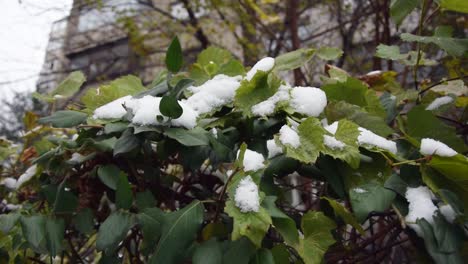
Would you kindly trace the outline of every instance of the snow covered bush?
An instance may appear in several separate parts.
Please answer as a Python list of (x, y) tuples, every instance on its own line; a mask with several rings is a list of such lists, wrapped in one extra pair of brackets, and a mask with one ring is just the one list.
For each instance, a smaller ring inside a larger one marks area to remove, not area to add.
[[(267, 263), (377, 262), (393, 260), (410, 261), (428, 254), (438, 263), (461, 263), (462, 246), (466, 244), (466, 215), (468, 203), (468, 167), (466, 137), (466, 96), (430, 91), (432, 85), (417, 91), (401, 87), (393, 78), (392, 72), (372, 72), (372, 82), (365, 82), (367, 76), (354, 77), (333, 66), (321, 78), (320, 88), (307, 85), (294, 87), (280, 78), (313, 58), (315, 49), (304, 49), (261, 60), (248, 71), (225, 50), (211, 47), (201, 52), (196, 63), (182, 71), (181, 49), (175, 40), (168, 50), (166, 62), (169, 72), (164, 71), (147, 87), (135, 76), (125, 76), (88, 91), (81, 99), (81, 103), (39, 119), (31, 114), (26, 119), (28, 130), (19, 160), (27, 166), (17, 172), (5, 169), (2, 173), (0, 193), (3, 197), (0, 219), (0, 261), (60, 261), (91, 263)], [(67, 88), (75, 91), (85, 82), (81, 74), (74, 73), (68, 78), (77, 78)]]

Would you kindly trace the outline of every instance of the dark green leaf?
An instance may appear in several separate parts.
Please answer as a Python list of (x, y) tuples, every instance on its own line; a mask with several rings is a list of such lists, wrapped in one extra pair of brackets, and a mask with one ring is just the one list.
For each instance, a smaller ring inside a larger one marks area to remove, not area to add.
[(275, 260), (274, 259), (271, 251), (267, 249), (261, 247), (251, 259), (249, 263), (252, 264), (275, 264)]
[(216, 239), (212, 239), (210, 240), (205, 242), (200, 245), (196, 248), (192, 258), (192, 263), (195, 264), (217, 264), (222, 263), (222, 249), (220, 243), (215, 240)]
[(468, 150), (467, 146), (464, 144), (463, 140), (456, 135), (455, 128), (451, 126), (446, 125), (441, 121), (430, 111), (425, 110), (424, 106), (415, 106), (409, 113), (408, 111), (407, 133), (411, 136), (417, 139), (430, 138), (438, 140), (446, 144), (452, 148), (459, 152), (464, 152)]
[(142, 252), (146, 255), (150, 254), (156, 246), (157, 242), (160, 238), (162, 225), (164, 214), (159, 208), (147, 208), (141, 213), (137, 215), (137, 218), (143, 234), (143, 247)]
[(1, 214), (0, 217), (0, 230), (5, 234), (7, 234), (16, 224), (20, 217), (20, 214), (16, 213), (11, 213), (7, 214)]
[(24, 237), (35, 251), (40, 251), (44, 249), (46, 240), (46, 233), (45, 228), (46, 218), (42, 215), (37, 215), (33, 216), (21, 216), (21, 225)]
[(171, 43), (166, 53), (166, 57), (165, 61), (167, 69), (172, 72), (178, 72), (182, 66), (183, 62), (183, 58), (182, 49), (178, 38), (177, 36), (173, 38)]
[(167, 96), (163, 96), (160, 102), (159, 109), (161, 113), (165, 116), (176, 119), (177, 118), (178, 118), (182, 115), (183, 111), (183, 110), (175, 96), (169, 96), (165, 95)]
[(129, 128), (123, 132), (121, 136), (116, 142), (114, 147), (113, 154), (115, 156), (119, 154), (126, 153), (131, 151), (136, 148), (140, 145), (140, 141), (137, 136), (135, 136), (132, 129), (130, 128)]
[(279, 209), (277, 208), (275, 203), (276, 197), (274, 196), (266, 196), (264, 199), (262, 204), (271, 216), (273, 224), (288, 245), (293, 246), (299, 243), (298, 230), (295, 223), (293, 219), (288, 216)]
[(321, 199), (325, 199), (330, 205), (333, 209), (335, 213), (335, 215), (340, 217), (341, 218), (342, 218), (345, 223), (350, 225), (360, 232), (361, 236), (365, 234), (365, 232), (361, 225), (357, 222), (356, 218), (351, 214), (346, 207), (337, 201), (329, 198), (328, 197), (324, 197)]
[(349, 192), (350, 199), (352, 207), (358, 221), (363, 222), (367, 217), (370, 212), (382, 212), (389, 208), (392, 202), (395, 197), (395, 193), (385, 188), (379, 184), (375, 183), (367, 183), (369, 184), (362, 185), (358, 187), (352, 188)]
[(116, 122), (112, 123), (109, 123), (105, 125), (104, 130), (105, 133), (108, 134), (119, 132), (121, 132), (125, 130), (128, 126), (128, 123), (122, 122)]
[(408, 42), (432, 43), (438, 46), (443, 49), (449, 54), (453, 56), (462, 57), (468, 50), (468, 39), (459, 39), (447, 37), (437, 36), (419, 36), (408, 33), (401, 34), (401, 39)]
[(133, 223), (133, 217), (128, 213), (118, 211), (111, 214), (101, 225), (97, 234), (96, 243), (96, 249), (102, 251), (106, 251), (106, 253), (112, 253), (117, 247), (120, 242), (126, 237), (128, 230), (132, 227)]
[(99, 178), (105, 185), (114, 190), (118, 189), (117, 188), (117, 183), (119, 179), (119, 175), (122, 173), (119, 168), (112, 164), (108, 165), (102, 166), (100, 166), (97, 171), (97, 174)]
[(155, 206), (156, 202), (156, 201), (152, 193), (148, 190), (147, 190), (143, 192), (138, 192), (136, 195), (136, 204), (139, 210), (142, 210), (151, 207)]
[(401, 23), (408, 14), (418, 6), (419, 2), (420, 1), (412, 0), (396, 0), (391, 2), (390, 10), (390, 14), (392, 19), (397, 25)]
[(83, 234), (87, 234), (91, 233), (94, 228), (94, 218), (92, 210), (89, 208), (85, 208), (80, 211), (77, 214), (73, 219), (74, 224), (78, 231), (79, 231)]
[(180, 143), (185, 146), (202, 146), (209, 145), (209, 141), (208, 132), (203, 129), (197, 127), (191, 130), (188, 130), (180, 128), (167, 128), (164, 132), (164, 134), (170, 138), (177, 140)]
[(165, 215), (162, 227), (162, 235), (152, 257), (149, 262), (154, 264), (159, 263), (175, 263), (179, 260), (181, 256), (180, 252), (187, 249), (190, 244), (195, 240), (199, 229), (203, 221), (203, 213), (204, 209), (200, 201), (194, 201), (182, 209)]
[(249, 260), (255, 251), (255, 246), (251, 243), (249, 239), (243, 237), (237, 240), (229, 242), (228, 248), (223, 257), (223, 264), (248, 264)]
[(118, 208), (127, 209), (131, 207), (133, 200), (133, 195), (130, 184), (129, 184), (127, 176), (125, 173), (120, 173), (118, 183), (117, 181), (116, 196), (116, 204)]
[(82, 123), (85, 122), (88, 116), (86, 113), (68, 110), (61, 110), (63, 111), (58, 111), (53, 113), (51, 116), (40, 118), (38, 121), (39, 123), (44, 124), (50, 123), (52, 126), (62, 128), (66, 128), (73, 127)]
[(65, 233), (65, 223), (64, 219), (59, 218), (55, 218), (49, 217), (45, 223), (46, 240), (47, 248), (53, 258), (54, 257), (60, 254), (63, 248), (63, 241)]

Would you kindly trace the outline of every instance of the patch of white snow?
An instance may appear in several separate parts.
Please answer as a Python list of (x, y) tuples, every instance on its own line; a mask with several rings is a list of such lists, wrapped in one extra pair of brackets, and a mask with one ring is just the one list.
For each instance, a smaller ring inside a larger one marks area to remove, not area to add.
[(259, 70), (264, 72), (268, 72), (269, 71), (273, 68), (275, 63), (275, 59), (270, 57), (265, 57), (256, 63), (247, 73), (245, 78), (249, 81), (252, 79)]
[(445, 144), (439, 141), (429, 138), (423, 138), (421, 141), (420, 153), (424, 155), (436, 155), (445, 157), (449, 157), (457, 155), (457, 152)]
[(370, 145), (384, 149), (394, 154), (398, 153), (397, 152), (397, 148), (396, 143), (390, 140), (388, 140), (374, 133), (373, 132), (361, 127), (359, 127), (360, 134), (358, 137), (358, 141), (360, 145), (361, 145), (365, 144)]
[(286, 145), (287, 144), (291, 145), (294, 148), (298, 148), (300, 145), (300, 138), (296, 131), (287, 125), (283, 125), (280, 130), (279, 132), (280, 132), (279, 140), (280, 140), (282, 144)]
[(327, 104), (327, 100), (326, 95), (322, 90), (314, 87), (294, 87), (291, 92), (291, 98), (290, 105), (296, 112), (310, 116), (316, 117), (320, 115), (323, 111)]
[(235, 199), (235, 205), (239, 208), (241, 212), (245, 213), (252, 212), (258, 212), (260, 207), (260, 200), (258, 187), (252, 180), (251, 176), (247, 176), (240, 181), (236, 189), (235, 194), (234, 201)]

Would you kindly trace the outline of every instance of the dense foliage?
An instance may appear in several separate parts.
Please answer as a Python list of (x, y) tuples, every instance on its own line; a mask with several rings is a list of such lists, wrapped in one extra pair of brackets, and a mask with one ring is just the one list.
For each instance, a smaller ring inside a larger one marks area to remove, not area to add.
[[(467, 114), (467, 93), (462, 74), (436, 83), (415, 82), (417, 87), (404, 88), (395, 80), (396, 72), (373, 72), (355, 78), (339, 68), (328, 65), (320, 88), (290, 86), (281, 78), (313, 59), (334, 60), (342, 54), (335, 48), (300, 49), (272, 58), (262, 59), (248, 71), (227, 50), (211, 47), (200, 53), (196, 62), (185, 73), (181, 46), (176, 37), (168, 48), (166, 59), (167, 71), (162, 71), (146, 88), (136, 76), (126, 76), (87, 91), (79, 104), (40, 118), (29, 112), (24, 118), (26, 130), (23, 148), (17, 158), (9, 141), (0, 141), (0, 157), (4, 158), (0, 193), (3, 197), (0, 219), (0, 262), (20, 263), (24, 262), (119, 263), (293, 263), (411, 261), (446, 263), (461, 263), (467, 246), (466, 215), (468, 203)], [(402, 55), (398, 46), (379, 45), (375, 56), (396, 61), (414, 69), (432, 62), (421, 55), (419, 45), (429, 44), (446, 51), (449, 56), (467, 58), (467, 40), (452, 38), (450, 28), (440, 26), (430, 38), (407, 34), (401, 36), (403, 41), (418, 43), (418, 49)], [(71, 97), (86, 80), (82, 73), (73, 73), (50, 95), (35, 95), (53, 104), (56, 99)], [(26, 165), (24, 173), (16, 172), (18, 164)]]

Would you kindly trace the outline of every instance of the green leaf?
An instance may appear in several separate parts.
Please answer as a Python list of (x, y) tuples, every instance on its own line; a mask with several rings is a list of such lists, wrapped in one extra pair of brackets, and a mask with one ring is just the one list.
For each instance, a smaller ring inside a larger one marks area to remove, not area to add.
[(440, 3), (441, 7), (445, 9), (455, 11), (464, 13), (468, 13), (468, 3), (464, 0), (441, 0)]
[(268, 212), (272, 219), (272, 222), (274, 226), (282, 236), (286, 243), (291, 246), (297, 245), (299, 241), (298, 231), (294, 220), (277, 208), (275, 203), (276, 197), (274, 196), (266, 196), (264, 199), (262, 204)]
[(164, 134), (170, 138), (177, 140), (180, 143), (185, 146), (202, 146), (209, 145), (209, 141), (208, 132), (201, 128), (197, 127), (191, 130), (188, 130), (180, 128), (167, 128), (164, 132)]
[(177, 36), (175, 36), (172, 40), (170, 45), (166, 53), (166, 57), (165, 61), (167, 69), (172, 72), (178, 72), (182, 66), (183, 62), (183, 55), (181, 46), (179, 40)]
[(370, 183), (353, 188), (349, 191), (350, 201), (355, 215), (359, 222), (363, 222), (367, 217), (370, 212), (382, 212), (389, 208), (395, 196), (394, 192), (384, 188), (384, 187), (377, 183)]
[(316, 50), (312, 49), (299, 49), (286, 53), (285, 53), (275, 58), (275, 63), (274, 70), (279, 71), (285, 71), (292, 70), (298, 68), (302, 66), (310, 60), (313, 56)]
[(118, 189), (117, 188), (117, 183), (119, 179), (119, 175), (122, 173), (119, 168), (112, 164), (108, 165), (102, 166), (100, 166), (97, 171), (97, 174), (99, 178), (105, 185), (114, 190)]
[(223, 264), (247, 264), (252, 255), (255, 253), (255, 246), (251, 243), (249, 239), (243, 237), (235, 241), (229, 241), (228, 248), (226, 252), (223, 257)]
[(5, 234), (9, 233), (10, 231), (16, 224), (20, 218), (20, 214), (16, 213), (10, 213), (6, 214), (0, 214), (0, 230)]
[(288, 251), (287, 247), (283, 244), (276, 244), (271, 250), (275, 263), (281, 264), (279, 263), (290, 263), (289, 258), (290, 253)]
[(258, 248), (261, 247), (261, 243), (272, 222), (272, 220), (268, 212), (265, 208), (261, 207), (258, 212), (251, 212), (243, 213), (237, 208), (232, 200), (227, 200), (224, 210), (226, 213), (234, 219), (234, 226), (232, 234), (232, 240), (236, 240), (244, 236), (248, 237)]
[(140, 145), (140, 141), (137, 136), (134, 135), (131, 128), (129, 128), (123, 132), (120, 138), (116, 141), (113, 152), (113, 155), (116, 156), (119, 154), (126, 153), (131, 151), (136, 148)]
[(184, 208), (178, 211), (166, 214), (163, 221), (162, 230), (162, 234), (153, 255), (148, 263), (175, 263), (180, 260), (181, 254), (179, 254), (188, 248), (188, 247), (195, 239), (203, 221), (203, 215), (204, 209), (200, 201), (195, 200)]
[(74, 224), (77, 230), (81, 232), (83, 234), (89, 234), (93, 231), (94, 227), (94, 218), (92, 210), (89, 208), (83, 208), (82, 210), (78, 212), (76, 216), (73, 219)]
[(275, 264), (275, 260), (274, 260), (272, 252), (269, 250), (264, 248), (260, 248), (252, 258), (249, 263), (250, 264)]
[[(400, 50), (399, 46), (390, 46), (383, 44), (378, 44), (375, 56), (380, 58), (394, 60), (402, 60), (406, 58), (407, 58), (407, 54), (400, 54)], [(407, 2), (417, 2), (418, 1), (414, 1), (410, 0)], [(402, 0), (396, 0), (398, 1), (396, 2), (400, 1)]]
[(104, 129), (104, 133), (107, 134), (122, 132), (127, 128), (129, 124), (125, 122), (116, 122), (112, 123), (109, 123), (105, 125)]
[(53, 209), (55, 213), (67, 214), (72, 213), (75, 211), (78, 205), (78, 199), (76, 195), (72, 192), (63, 186), (47, 185), (42, 187), (42, 191), (45, 195), (49, 204)]
[(65, 223), (64, 219), (59, 218), (55, 218), (49, 217), (45, 223), (46, 242), (48, 251), (49, 251), (51, 256), (54, 257), (60, 254), (63, 248), (63, 243), (65, 232)]
[(32, 216), (21, 216), (21, 225), (23, 234), (25, 238), (28, 242), (31, 247), (37, 252), (43, 251), (45, 247), (46, 237), (46, 233), (45, 228), (46, 218), (42, 215), (36, 215)]
[(459, 264), (464, 263), (463, 260), (458, 252), (449, 252), (445, 253), (440, 250), (438, 242), (436, 238), (433, 225), (432, 225), (424, 219), (417, 219), (417, 223), (421, 229), (422, 236), (424, 240), (425, 246), (428, 252), (437, 264)]
[(456, 185), (462, 188), (468, 193), (468, 161), (466, 157), (460, 154), (452, 157), (447, 157), (433, 156), (428, 165), (438, 171), (451, 181)]
[(147, 208), (153, 207), (156, 203), (156, 201), (151, 191), (147, 190), (143, 192), (138, 192), (136, 195), (136, 204), (139, 210), (143, 210)]
[(396, 0), (391, 2), (390, 9), (390, 14), (393, 21), (398, 25), (412, 12), (418, 5), (420, 1), (412, 0)]
[(118, 208), (127, 209), (131, 207), (133, 200), (133, 194), (131, 188), (131, 186), (128, 181), (127, 175), (124, 173), (120, 173), (118, 183), (117, 181), (116, 196), (116, 204)]
[(314, 163), (318, 157), (320, 153), (320, 151), (324, 149), (323, 142), (323, 136), (325, 132), (319, 120), (313, 117), (309, 117), (298, 126), (298, 134), (300, 138), (301, 145), (297, 148), (293, 148), (292, 146), (286, 144), (286, 156), (290, 157), (305, 163)]
[(333, 157), (333, 158), (342, 160), (346, 162), (353, 168), (358, 168), (360, 161), (360, 156), (359, 147), (357, 143), (357, 139), (360, 133), (356, 124), (347, 120), (343, 119), (338, 122), (338, 127), (334, 137), (338, 140), (346, 144), (346, 146), (342, 149), (334, 149), (324, 146), (322, 152)]
[(258, 71), (255, 75), (250, 81), (246, 80), (242, 80), (240, 87), (236, 91), (234, 103), (236, 107), (242, 111), (244, 115), (249, 116), (251, 115), (251, 107), (267, 99), (276, 93), (280, 85), (281, 81), (275, 76), (266, 72)]
[(359, 223), (351, 212), (349, 212), (347, 208), (337, 201), (327, 197), (323, 197), (321, 198), (327, 200), (330, 205), (333, 209), (335, 213), (335, 215), (340, 217), (345, 223), (350, 225), (360, 232), (361, 235), (365, 235), (365, 231)]
[(316, 55), (321, 59), (326, 60), (334, 60), (342, 56), (343, 52), (341, 49), (333, 47), (321, 47), (316, 51)]
[(86, 80), (86, 78), (83, 73), (79, 71), (76, 71), (69, 74), (58, 86), (55, 90), (51, 92), (50, 96), (59, 96), (62, 98), (69, 98), (79, 91), (80, 88)]
[(143, 236), (142, 252), (146, 255), (150, 255), (156, 246), (157, 242), (159, 239), (161, 234), (161, 230), (164, 214), (159, 208), (147, 208), (141, 213), (137, 215), (138, 222), (141, 227), (141, 229)]
[(135, 76), (129, 75), (127, 76), (121, 77), (107, 84), (101, 85), (97, 88), (93, 89), (89, 89), (81, 99), (81, 101), (86, 107), (89, 111), (93, 111), (97, 108), (103, 105), (122, 97), (129, 95), (134, 95), (147, 90), (142, 84), (141, 80)]
[(182, 115), (183, 111), (183, 110), (175, 96), (163, 96), (160, 102), (159, 109), (162, 115), (175, 119), (180, 117)]
[(62, 111), (57, 111), (52, 114), (51, 116), (40, 118), (37, 123), (45, 124), (50, 123), (52, 126), (62, 128), (66, 128), (73, 127), (82, 123), (87, 119), (88, 115), (85, 113), (75, 111), (67, 110), (60, 110)]
[(128, 213), (124, 212), (116, 211), (109, 216), (101, 225), (97, 234), (96, 243), (96, 249), (100, 251), (105, 251), (107, 255), (114, 252), (120, 242), (126, 237), (128, 232), (133, 224), (133, 216)]
[(337, 102), (330, 102), (325, 109), (326, 116), (329, 122), (337, 121), (343, 119), (347, 119), (354, 122), (360, 126), (370, 130), (375, 133), (381, 136), (386, 137), (394, 132), (385, 122), (385, 120), (381, 117), (367, 112), (358, 106), (354, 105), (348, 103), (343, 101)]
[(200, 245), (196, 248), (192, 258), (192, 263), (195, 264), (217, 264), (222, 263), (222, 255), (223, 257), (222, 251), (221, 244), (214, 239), (205, 242)]
[(328, 247), (335, 243), (335, 241), (330, 231), (336, 228), (335, 223), (321, 212), (314, 211), (310, 211), (303, 216), (301, 225), (304, 236), (304, 238), (300, 239), (300, 244), (295, 247), (305, 264), (318, 264), (323, 263), (323, 257), (328, 249)]
[(417, 106), (407, 113), (408, 120), (407, 123), (407, 133), (411, 136), (417, 139), (430, 138), (438, 140), (446, 144), (457, 151), (462, 153), (468, 150), (467, 146), (464, 143), (456, 134), (455, 128), (451, 126), (446, 125), (435, 116), (431, 111), (425, 110), (423, 106)]
[(409, 42), (416, 42), (428, 44), (431, 43), (436, 45), (445, 50), (449, 54), (457, 57), (461, 57), (467, 52), (468, 48), (468, 39), (459, 39), (433, 35), (435, 36), (419, 36), (408, 33), (401, 34), (401, 40)]

